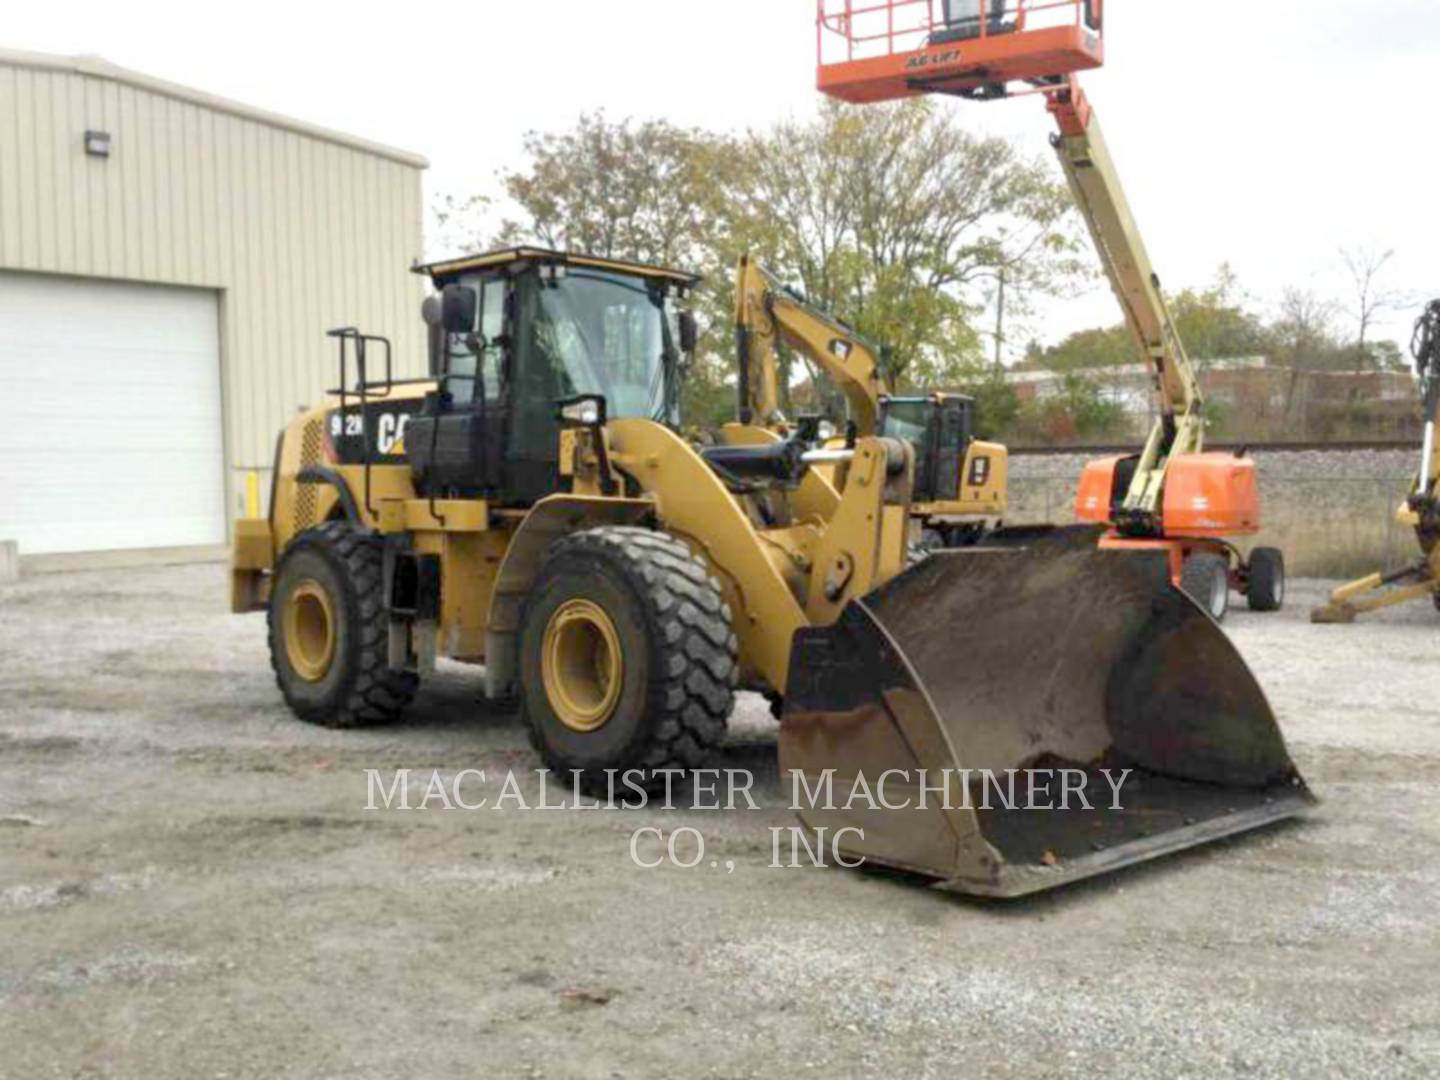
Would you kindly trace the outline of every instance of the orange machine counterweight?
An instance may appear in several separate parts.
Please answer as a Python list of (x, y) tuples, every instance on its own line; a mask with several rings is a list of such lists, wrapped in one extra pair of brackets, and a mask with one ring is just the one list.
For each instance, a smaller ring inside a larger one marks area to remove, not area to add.
[[(1164, 536), (1180, 539), (1220, 539), (1227, 536), (1252, 535), (1260, 529), (1259, 498), (1254, 460), (1224, 452), (1177, 455), (1169, 461), (1163, 499)], [(1084, 466), (1074, 508), (1078, 522), (1114, 525), (1112, 507), (1124, 496), (1136, 456), (1128, 455), (1095, 459)]]

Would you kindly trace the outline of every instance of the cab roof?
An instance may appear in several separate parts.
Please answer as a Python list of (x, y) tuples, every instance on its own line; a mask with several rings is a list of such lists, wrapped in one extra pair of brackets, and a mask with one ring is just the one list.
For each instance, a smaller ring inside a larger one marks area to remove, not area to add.
[(522, 245), (426, 264), (416, 264), (413, 272), (427, 274), (437, 286), (465, 272), (524, 263), (575, 266), (580, 266), (649, 278), (665, 279), (687, 286), (693, 286), (701, 280), (699, 275), (679, 270), (642, 263)]

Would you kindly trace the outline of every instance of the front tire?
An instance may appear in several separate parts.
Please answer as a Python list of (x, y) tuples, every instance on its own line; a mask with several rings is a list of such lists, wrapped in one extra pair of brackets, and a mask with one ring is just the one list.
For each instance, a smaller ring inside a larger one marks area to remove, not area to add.
[(1283, 553), (1276, 548), (1262, 547), (1253, 550), (1249, 556), (1247, 579), (1247, 599), (1251, 610), (1258, 612), (1272, 612), (1280, 610), (1284, 601), (1286, 579)]
[(545, 558), (522, 616), (519, 647), (521, 710), (535, 746), (548, 768), (567, 776), (577, 770), (582, 788), (605, 791), (607, 769), (622, 774), (635, 771), (640, 785), (653, 788), (662, 778), (660, 771), (701, 767), (723, 738), (737, 679), (737, 641), (731, 627), (731, 614), (706, 566), (680, 541), (663, 533), (636, 527), (607, 526), (576, 533), (555, 543)]
[(383, 598), (381, 540), (345, 522), (333, 521), (300, 533), (286, 549), (277, 568), (268, 614), (271, 661), (282, 696), (298, 718), (324, 727), (349, 728), (394, 721), (414, 697), (419, 679), (413, 674), (388, 668), (388, 621)]
[(1229, 565), (1227, 559), (1212, 552), (1197, 552), (1186, 557), (1182, 566), (1181, 579), (1181, 589), (1217, 622), (1223, 622), (1229, 607)]

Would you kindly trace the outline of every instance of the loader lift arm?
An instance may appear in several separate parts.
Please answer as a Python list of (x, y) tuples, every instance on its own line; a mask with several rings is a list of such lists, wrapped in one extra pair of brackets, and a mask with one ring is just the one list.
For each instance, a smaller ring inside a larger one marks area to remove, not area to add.
[(1044, 92), (1060, 131), (1051, 140), (1106, 275), (1124, 314), (1124, 320), (1136, 348), (1152, 371), (1160, 404), (1160, 417), (1148, 437), (1121, 508), (1121, 531), (1143, 534), (1159, 533), (1167, 465), (1172, 455), (1201, 453), (1204, 440), (1203, 402), (1196, 375), (1167, 305), (1094, 111), (1073, 75)]

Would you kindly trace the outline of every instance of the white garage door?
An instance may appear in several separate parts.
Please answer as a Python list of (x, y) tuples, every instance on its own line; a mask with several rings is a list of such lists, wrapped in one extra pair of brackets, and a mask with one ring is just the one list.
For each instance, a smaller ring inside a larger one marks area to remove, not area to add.
[(22, 554), (218, 544), (225, 541), (225, 517), (217, 296), (210, 291), (0, 272), (0, 538), (17, 540)]

